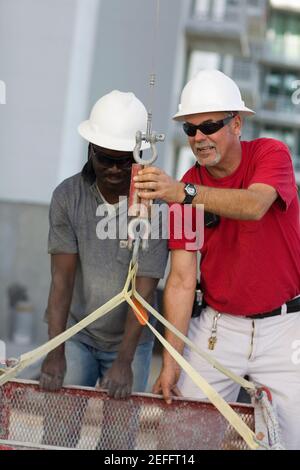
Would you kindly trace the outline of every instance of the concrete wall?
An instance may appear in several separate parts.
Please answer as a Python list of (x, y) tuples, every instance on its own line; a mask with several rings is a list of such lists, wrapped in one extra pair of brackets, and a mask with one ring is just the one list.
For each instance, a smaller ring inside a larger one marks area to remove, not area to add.
[(0, 44), (1, 78), (6, 84), (6, 104), (0, 107), (1, 131), (0, 148), (1, 152), (0, 199), (19, 201), (49, 202), (51, 188), (56, 184), (60, 153), (61, 131), (64, 114), (65, 99), (68, 83), (68, 67), (70, 56), (74, 15), (74, 0), (21, 0), (0, 0)]
[(29, 299), (32, 304), (35, 318), (35, 340), (40, 343), (46, 336), (46, 326), (43, 321), (43, 317), (47, 300), (50, 278), (49, 258), (47, 254), (48, 207), (42, 205), (22, 204), (10, 202), (0, 202), (0, 218), (1, 222), (0, 241), (0, 339), (8, 338), (10, 318), (8, 318), (9, 312), (7, 289), (13, 283), (22, 284), (27, 290)]
[(1, 161), (0, 184), (0, 295), (0, 338), (7, 338), (9, 328), (9, 309), (7, 303), (7, 287), (13, 283), (20, 283), (27, 288), (29, 297), (33, 304), (35, 317), (35, 340), (40, 344), (46, 337), (46, 326), (42, 321), (49, 290), (49, 258), (47, 254), (48, 206), (53, 189), (66, 177), (80, 170), (82, 163), (82, 140), (77, 133), (77, 124), (86, 116), (93, 56), (93, 42), (95, 27), (98, 21), (98, 10), (101, 0), (4, 0), (0, 0), (0, 77), (6, 88), (5, 104), (0, 106), (0, 157)]

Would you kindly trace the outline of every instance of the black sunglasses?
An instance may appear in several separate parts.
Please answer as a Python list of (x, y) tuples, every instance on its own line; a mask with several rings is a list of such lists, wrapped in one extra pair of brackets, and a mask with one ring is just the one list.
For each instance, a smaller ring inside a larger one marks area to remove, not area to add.
[(186, 134), (190, 137), (194, 137), (199, 129), (201, 133), (202, 133), (206, 135), (210, 135), (218, 131), (230, 122), (236, 115), (236, 113), (234, 113), (229, 116), (223, 119), (216, 121), (210, 121), (202, 123), (198, 125), (194, 125), (190, 123), (186, 122), (183, 125), (183, 129)]
[(93, 145), (94, 144), (91, 144), (91, 148), (93, 152), (93, 154), (99, 164), (105, 168), (109, 168), (115, 166), (115, 165), (120, 169), (131, 169), (132, 165), (135, 161), (132, 152), (129, 153), (124, 156), (116, 157), (106, 154), (101, 150), (96, 150)]

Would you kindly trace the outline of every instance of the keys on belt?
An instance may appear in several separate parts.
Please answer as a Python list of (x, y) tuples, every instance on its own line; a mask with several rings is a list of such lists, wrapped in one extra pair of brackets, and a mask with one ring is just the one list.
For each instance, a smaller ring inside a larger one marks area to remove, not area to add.
[(213, 324), (211, 332), (211, 335), (208, 341), (208, 349), (210, 350), (214, 350), (216, 342), (217, 342), (217, 322), (221, 315), (220, 313), (216, 313), (214, 316), (213, 320)]

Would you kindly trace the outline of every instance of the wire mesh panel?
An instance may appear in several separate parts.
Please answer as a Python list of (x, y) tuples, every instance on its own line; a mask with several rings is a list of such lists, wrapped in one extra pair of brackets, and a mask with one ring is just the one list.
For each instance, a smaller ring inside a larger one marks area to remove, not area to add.
[[(126, 400), (117, 400), (109, 398), (105, 392), (81, 388), (64, 388), (58, 392), (42, 392), (36, 384), (17, 382), (9, 382), (0, 388), (0, 448), (62, 448), (124, 450), (134, 449), (153, 450), (237, 449), (248, 449), (244, 441), (213, 405), (206, 402), (175, 399), (170, 406), (161, 399), (151, 395), (143, 394), (134, 395)], [(235, 410), (254, 432), (254, 412), (252, 406), (232, 404)]]

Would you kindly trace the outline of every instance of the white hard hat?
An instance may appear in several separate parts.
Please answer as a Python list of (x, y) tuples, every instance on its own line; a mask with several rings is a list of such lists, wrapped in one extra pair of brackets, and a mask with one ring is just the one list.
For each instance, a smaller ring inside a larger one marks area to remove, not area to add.
[(181, 97), (181, 103), (179, 104), (178, 111), (173, 117), (173, 119), (180, 121), (185, 119), (186, 116), (194, 114), (202, 113), (228, 111), (237, 111), (245, 115), (253, 115), (255, 112), (246, 107), (238, 87), (234, 81), (222, 72), (217, 70), (204, 70), (199, 72), (194, 78), (187, 83), (182, 92)]
[[(83, 122), (79, 125), (78, 130), (79, 134), (87, 141), (104, 148), (122, 151), (133, 151), (136, 143), (135, 135), (138, 130), (145, 132), (147, 125), (147, 113), (146, 109), (142, 103), (133, 93), (115, 90), (100, 98), (93, 107), (90, 115), (90, 119)], [(141, 150), (149, 148), (150, 144), (142, 141)]]

